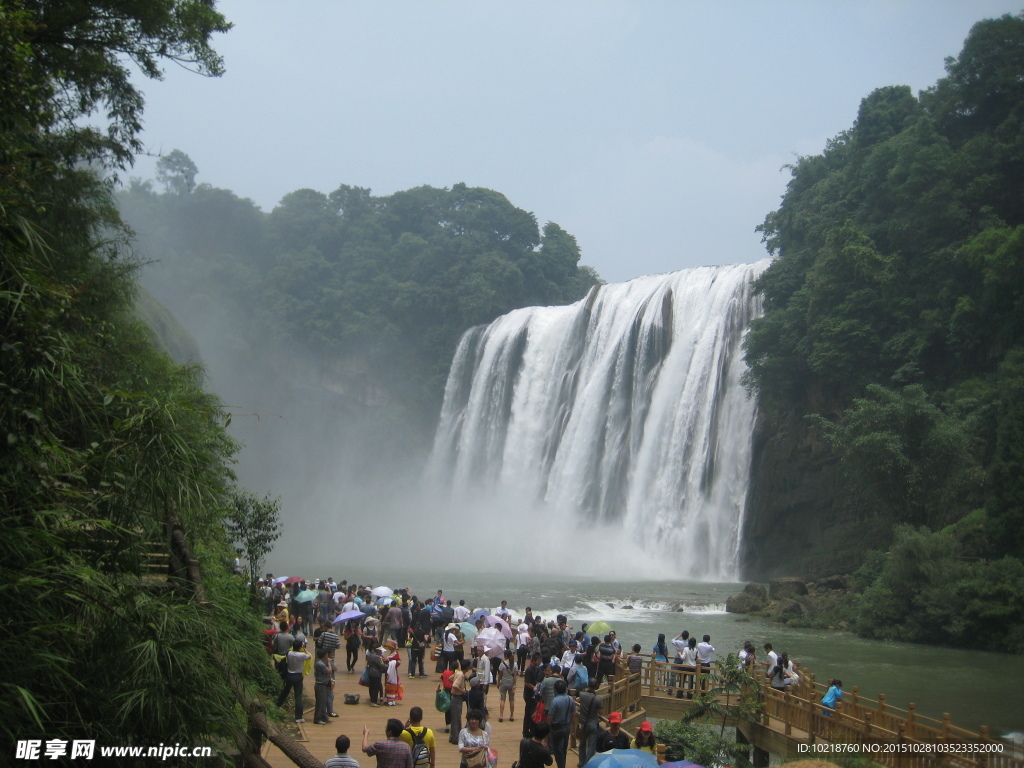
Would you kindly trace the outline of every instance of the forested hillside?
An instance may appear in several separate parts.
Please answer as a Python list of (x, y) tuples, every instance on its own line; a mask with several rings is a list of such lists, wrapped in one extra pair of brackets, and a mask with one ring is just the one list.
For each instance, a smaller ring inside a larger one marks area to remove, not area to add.
[(574, 238), (553, 222), (540, 229), (535, 215), (514, 206), (499, 192), (457, 184), (449, 189), (421, 187), (376, 198), (369, 190), (343, 185), (329, 194), (307, 189), (290, 192), (269, 214), (229, 191), (194, 182), (198, 171), (186, 154), (175, 150), (160, 161), (158, 184), (137, 181), (119, 195), (122, 214), (139, 235), (143, 258), (157, 262), (147, 270), (146, 284), (185, 322), (202, 323), (204, 317), (245, 319), (245, 328), (231, 322), (251, 364), (266, 372), (279, 364), (281, 349), (301, 349), (327, 367), (360, 407), (378, 408), (427, 436), (433, 427), (457, 340), (466, 329), (523, 305), (568, 303), (579, 299), (599, 280), (591, 268), (579, 265), (580, 253)]
[[(224, 432), (226, 418), (216, 398), (202, 390), (197, 369), (176, 366), (149, 343), (148, 331), (134, 321), (134, 266), (108, 181), (100, 179), (127, 166), (137, 146), (143, 98), (130, 79), (130, 61), (155, 78), (165, 62), (186, 62), (202, 74), (217, 75), (222, 67), (211, 38), (231, 26), (206, 1), (47, 2), (0, 2), (0, 433), (0, 576), (6, 596), (2, 650), (5, 664), (0, 701), (6, 760), (14, 760), (15, 741), (35, 740), (38, 756), (22, 749), (25, 760), (46, 757), (69, 764), (74, 742), (93, 743), (98, 764), (101, 747), (168, 744), (211, 747), (220, 758), (246, 741), (246, 718), (237, 692), (247, 698), (274, 685), (258, 641), (259, 624), (241, 580), (229, 571), (232, 549), (221, 520), (238, 492), (230, 466), (236, 443)], [(202, 598), (181, 579), (147, 580), (146, 560), (154, 553), (168, 555), (170, 530), (179, 523), (204, 572)], [(102, 106), (108, 122), (88, 128), (88, 116)], [(214, 765), (223, 761), (207, 759), (178, 763)], [(124, 766), (144, 762), (125, 757)]]
[(767, 247), (777, 258), (759, 281), (766, 311), (747, 337), (749, 381), (760, 397), (762, 413), (747, 538), (751, 573), (802, 570), (808, 576), (850, 572), (863, 563), (869, 548), (891, 553), (871, 555), (856, 581), (861, 594), (855, 623), (864, 634), (963, 645), (968, 643), (1019, 649), (1024, 638), (1024, 327), (1024, 16), (1008, 16), (975, 24), (959, 57), (946, 60), (947, 77), (917, 96), (904, 86), (881, 87), (862, 100), (854, 125), (829, 142), (822, 154), (798, 159), (780, 209), (769, 214), (762, 227)]

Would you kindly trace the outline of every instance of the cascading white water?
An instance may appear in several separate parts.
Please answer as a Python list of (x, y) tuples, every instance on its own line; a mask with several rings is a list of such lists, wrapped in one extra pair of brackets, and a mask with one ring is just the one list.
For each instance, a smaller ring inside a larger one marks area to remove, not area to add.
[(598, 287), (573, 306), (522, 308), (467, 332), (461, 340), (450, 373), (428, 473), (451, 488), (453, 504), (494, 510), (495, 520), (514, 520), (519, 506), (537, 508), (555, 536), (570, 541), (582, 530), (593, 540), (631, 543), (631, 556), (666, 577), (730, 580), (737, 578), (740, 535), (748, 482), (755, 404), (742, 386), (742, 338), (758, 308), (751, 285), (767, 263), (701, 268)]

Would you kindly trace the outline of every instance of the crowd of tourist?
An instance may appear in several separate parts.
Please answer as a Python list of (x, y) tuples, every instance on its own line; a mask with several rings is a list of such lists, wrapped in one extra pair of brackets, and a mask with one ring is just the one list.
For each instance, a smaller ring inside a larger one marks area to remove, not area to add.
[[(403, 697), (401, 648), (405, 648), (407, 677), (437, 675), (437, 708), (443, 711), (448, 742), (459, 749), (461, 768), (487, 768), (495, 763), (490, 741), (495, 708), (498, 722), (516, 722), (518, 689), (522, 694), (519, 768), (565, 767), (571, 724), (576, 719), (581, 767), (597, 752), (627, 748), (655, 751), (653, 727), (645, 720), (632, 735), (621, 730), (622, 712), (607, 713), (608, 728), (602, 727), (603, 699), (596, 693), (604, 680), (615, 676), (617, 662), (623, 662), (630, 675), (638, 674), (646, 658), (661, 662), (654, 681), (659, 690), (680, 698), (695, 696), (699, 675), (716, 661), (716, 650), (706, 633), (699, 641), (685, 630), (669, 641), (660, 633), (648, 653), (638, 644), (624, 650), (614, 630), (592, 635), (584, 623), (576, 631), (562, 614), (546, 620), (527, 607), (522, 618), (514, 617), (505, 600), (493, 609), (470, 609), (461, 599), (456, 606), (441, 591), (423, 601), (406, 589), (396, 590), (324, 580), (313, 584), (298, 579), (276, 580), (271, 576), (259, 584), (268, 612), (265, 643), (285, 684), (276, 702), (279, 707), (294, 693), (296, 723), (303, 723), (303, 677), (314, 673), (314, 724), (324, 725), (336, 716), (333, 688), (338, 673), (355, 674), (360, 660), (364, 661), (358, 683), (367, 688), (369, 707), (396, 707)], [(364, 730), (362, 751), (377, 758), (379, 768), (434, 768), (437, 740), (432, 730), (421, 725), (422, 709), (413, 706), (406, 723), (389, 718), (384, 741), (372, 742)], [(800, 683), (799, 664), (764, 643), (764, 681), (773, 689), (785, 690)], [(359, 763), (347, 754), (351, 740), (345, 735), (337, 737), (338, 755), (326, 763), (333, 768), (355, 768)], [(753, 671), (760, 668), (753, 643), (747, 641), (737, 655), (739, 665)], [(842, 694), (840, 681), (834, 681), (822, 705), (833, 709)]]

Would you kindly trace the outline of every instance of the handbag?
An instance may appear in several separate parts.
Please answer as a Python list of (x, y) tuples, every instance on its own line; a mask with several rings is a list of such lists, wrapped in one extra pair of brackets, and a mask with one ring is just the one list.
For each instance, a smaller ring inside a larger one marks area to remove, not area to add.
[(465, 761), (467, 768), (484, 768), (488, 762), (488, 749), (484, 747), (472, 754), (466, 756)]
[(358, 681), (358, 684), (365, 687), (369, 687), (369, 667), (363, 669), (363, 671)]
[(534, 723), (538, 724), (544, 721), (546, 717), (546, 712), (544, 703), (542, 701), (537, 704), (534, 712), (532, 716), (532, 719)]
[(436, 661), (441, 658), (442, 652), (442, 643), (437, 643), (434, 647), (431, 653), (430, 660), (432, 661)]
[(441, 687), (435, 694), (435, 709), (439, 712), (444, 713), (449, 711), (451, 704), (451, 697), (449, 693)]

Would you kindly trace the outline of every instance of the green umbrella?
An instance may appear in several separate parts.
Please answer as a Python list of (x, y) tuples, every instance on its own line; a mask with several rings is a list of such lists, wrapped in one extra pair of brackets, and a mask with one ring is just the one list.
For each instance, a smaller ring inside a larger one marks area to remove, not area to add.
[(603, 640), (603, 637), (614, 630), (612, 626), (606, 622), (602, 621), (597, 621), (587, 625), (586, 632), (588, 636), (597, 636)]
[(466, 641), (472, 643), (476, 638), (478, 631), (475, 626), (475, 625), (468, 622), (463, 622), (458, 624), (459, 627)]

